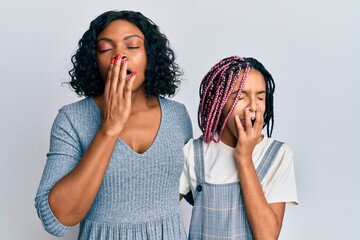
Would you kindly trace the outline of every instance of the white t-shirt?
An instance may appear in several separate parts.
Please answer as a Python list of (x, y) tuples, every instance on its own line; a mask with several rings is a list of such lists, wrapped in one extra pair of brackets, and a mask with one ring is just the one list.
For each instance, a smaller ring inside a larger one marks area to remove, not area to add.
[[(291, 148), (284, 144), (283, 144), (280, 149), (267, 173), (264, 178), (261, 184), (265, 197), (269, 203), (284, 202), (295, 206), (298, 202), (294, 168), (293, 153)], [(239, 181), (237, 167), (233, 156), (234, 148), (227, 145), (222, 142), (216, 143), (212, 141), (208, 144), (203, 142), (205, 173), (205, 181), (212, 184), (222, 184), (235, 182)], [(179, 193), (185, 195), (191, 190), (194, 196), (196, 185), (196, 181), (193, 144), (193, 139), (190, 139), (184, 147), (184, 152), (185, 160), (183, 172), (180, 179), (180, 186)], [(270, 138), (264, 137), (262, 141), (255, 146), (253, 153), (253, 160), (255, 168), (256, 169), (263, 157), (267, 149), (274, 140)]]

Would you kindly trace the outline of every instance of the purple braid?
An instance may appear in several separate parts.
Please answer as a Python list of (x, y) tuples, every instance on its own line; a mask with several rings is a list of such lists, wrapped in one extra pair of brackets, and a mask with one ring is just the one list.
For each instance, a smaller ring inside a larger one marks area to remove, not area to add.
[[(201, 83), (199, 92), (200, 96), (200, 103), (198, 111), (198, 123), (201, 130), (203, 132), (202, 139), (207, 143), (212, 141), (219, 142), (227, 121), (236, 105), (243, 89), (245, 82), (250, 70), (250, 64), (246, 62), (244, 58), (237, 56), (232, 56), (222, 60), (212, 67), (208, 73), (206, 74)], [(242, 70), (243, 65), (246, 65), (245, 71), (242, 78), (237, 94), (233, 103), (223, 122), (221, 120), (222, 110), (228, 101), (240, 74)], [(218, 132), (218, 139), (215, 139), (216, 132)]]

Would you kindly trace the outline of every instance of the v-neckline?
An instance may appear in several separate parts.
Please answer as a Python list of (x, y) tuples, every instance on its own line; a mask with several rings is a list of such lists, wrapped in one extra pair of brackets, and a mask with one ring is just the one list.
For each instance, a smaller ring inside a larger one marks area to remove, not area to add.
[[(161, 97), (157, 96), (157, 99), (159, 103), (160, 111), (160, 122), (159, 127), (153, 140), (149, 147), (142, 153), (139, 153), (132, 149), (123, 139), (119, 137), (117, 140), (117, 142), (121, 144), (125, 149), (133, 155), (137, 156), (138, 157), (143, 157), (149, 154), (155, 146), (157, 144), (159, 136), (161, 133), (163, 128), (164, 114), (164, 109)], [(93, 97), (89, 97), (91, 98), (91, 101), (97, 110), (98, 113), (100, 117), (100, 125), (101, 123), (101, 113), (100, 109), (96, 103)]]

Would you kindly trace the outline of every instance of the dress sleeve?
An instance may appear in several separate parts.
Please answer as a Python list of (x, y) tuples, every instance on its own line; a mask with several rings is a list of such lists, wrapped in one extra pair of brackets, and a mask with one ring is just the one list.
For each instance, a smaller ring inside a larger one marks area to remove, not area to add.
[(184, 166), (183, 171), (180, 178), (179, 191), (179, 193), (185, 195), (190, 192), (191, 187), (190, 189), (191, 184), (190, 183), (189, 166), (188, 162), (189, 158), (189, 150), (190, 146), (189, 142), (184, 146), (183, 150), (184, 154)]
[(188, 142), (193, 136), (193, 131), (192, 126), (191, 119), (187, 110), (185, 106), (185, 105), (182, 104), (183, 108), (183, 120), (184, 138), (184, 144)]
[(68, 231), (70, 227), (62, 225), (55, 217), (51, 209), (48, 201), (49, 193), (53, 186), (62, 178), (75, 168), (82, 156), (79, 138), (64, 110), (61, 109), (58, 114), (52, 126), (50, 140), (50, 147), (40, 183), (35, 199), (35, 205), (39, 217), (46, 231), (55, 236), (61, 236)]
[(294, 165), (293, 150), (284, 144), (280, 150), (275, 160), (268, 173), (264, 179), (263, 184), (263, 188), (265, 196), (268, 202), (269, 203), (284, 202), (288, 205), (297, 205), (298, 201), (296, 183)]

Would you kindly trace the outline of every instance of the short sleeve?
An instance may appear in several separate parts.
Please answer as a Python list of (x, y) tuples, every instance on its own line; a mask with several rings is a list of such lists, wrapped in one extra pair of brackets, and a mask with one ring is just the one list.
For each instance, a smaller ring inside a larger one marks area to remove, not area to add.
[(288, 205), (297, 205), (298, 201), (296, 183), (295, 174), (293, 152), (291, 148), (284, 144), (277, 155), (277, 156), (267, 175), (265, 177), (263, 181), (263, 188), (265, 196), (268, 202), (269, 203), (284, 202)]
[(184, 138), (184, 144), (188, 142), (193, 136), (193, 131), (192, 126), (191, 119), (187, 110), (185, 106), (185, 105), (182, 104), (183, 108), (183, 120)]
[(56, 219), (49, 205), (48, 199), (50, 190), (57, 182), (71, 171), (78, 163), (82, 155), (79, 138), (64, 110), (61, 109), (58, 114), (52, 126), (50, 140), (50, 147), (40, 183), (35, 199), (35, 205), (39, 217), (46, 231), (55, 236), (61, 236), (68, 231), (70, 227), (64, 226)]
[(190, 147), (190, 141), (185, 144), (183, 149), (184, 155), (184, 166), (183, 171), (180, 178), (179, 191), (180, 194), (186, 195), (191, 190), (191, 186), (189, 170), (189, 165)]

